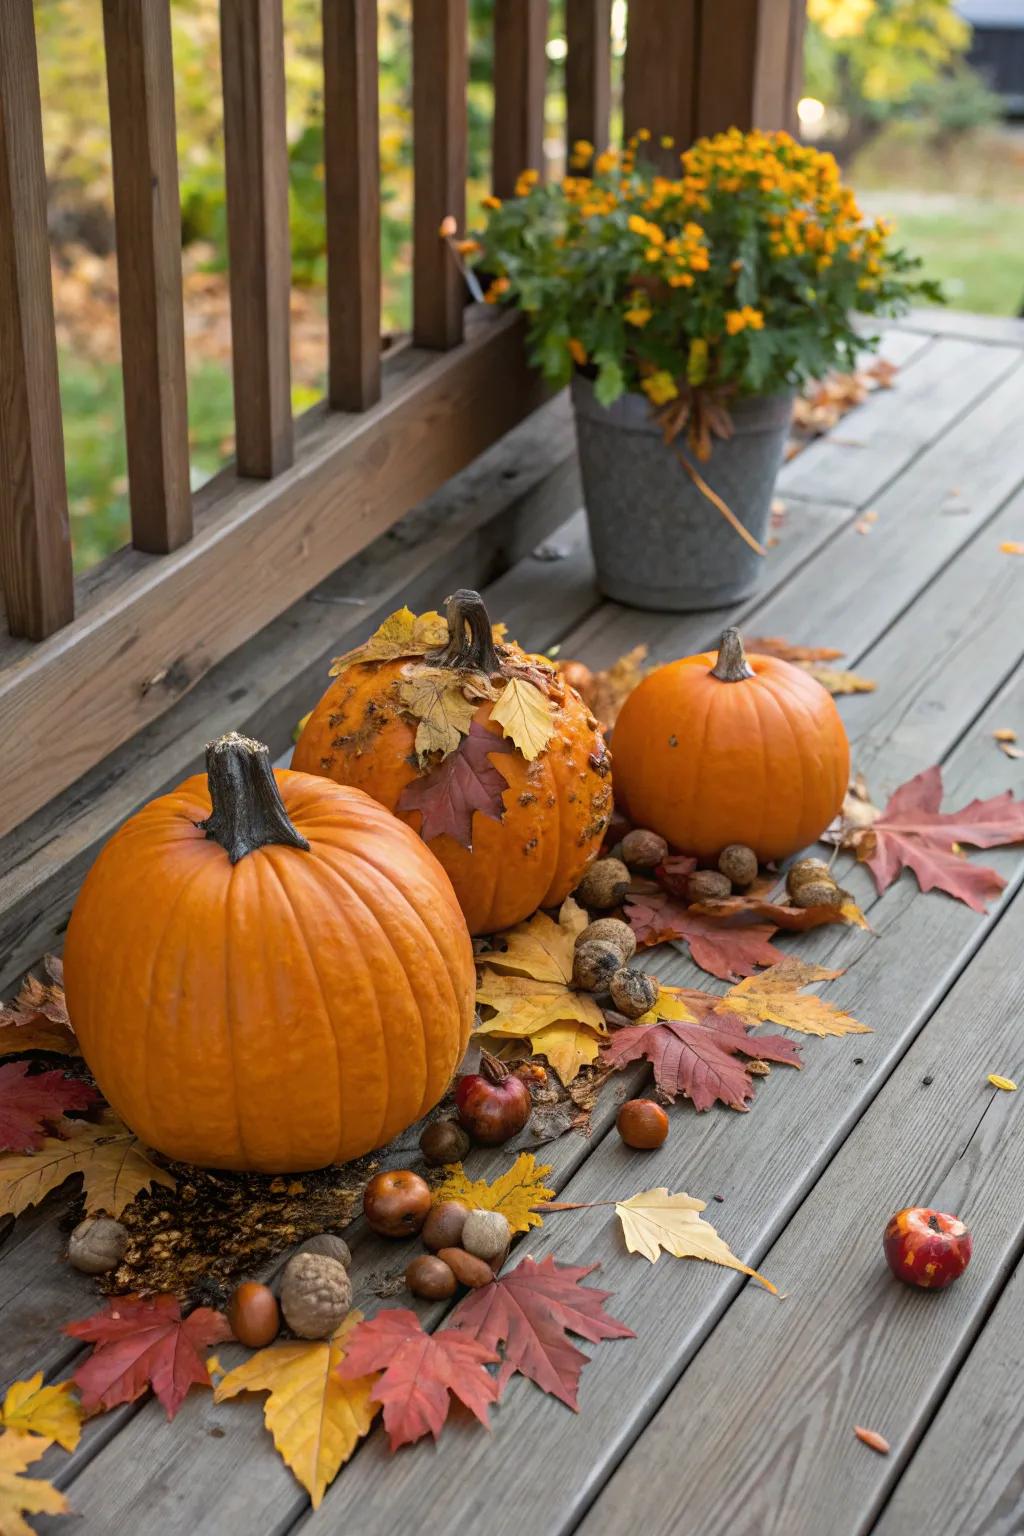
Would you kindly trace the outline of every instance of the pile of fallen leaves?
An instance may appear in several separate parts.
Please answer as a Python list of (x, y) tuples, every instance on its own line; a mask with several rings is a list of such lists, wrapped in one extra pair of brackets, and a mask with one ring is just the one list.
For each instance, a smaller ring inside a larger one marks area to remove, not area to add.
[(892, 388), (898, 368), (884, 358), (876, 358), (863, 368), (848, 373), (832, 372), (824, 379), (810, 383), (794, 402), (793, 428), (787, 457), (791, 459), (813, 439), (831, 432), (845, 415), (863, 402), (876, 390)]

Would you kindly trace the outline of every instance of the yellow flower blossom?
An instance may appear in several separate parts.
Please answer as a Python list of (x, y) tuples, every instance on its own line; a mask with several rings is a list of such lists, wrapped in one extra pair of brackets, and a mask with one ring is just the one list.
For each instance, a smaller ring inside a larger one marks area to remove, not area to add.
[(675, 382), (670, 373), (665, 370), (659, 370), (642, 381), (641, 386), (650, 401), (655, 405), (663, 405), (678, 397), (679, 392)]
[(517, 179), (514, 190), (517, 197), (526, 196), (539, 180), (539, 172), (535, 169), (530, 168), (522, 171)]
[(764, 316), (761, 311), (750, 306), (744, 306), (740, 309), (727, 311), (725, 317), (726, 332), (730, 335), (735, 335), (746, 329), (759, 330), (764, 329)]
[(653, 313), (644, 295), (638, 292), (633, 294), (631, 298), (630, 307), (626, 309), (624, 316), (626, 322), (636, 327), (641, 328), (651, 320)]
[(502, 199), (492, 194), (482, 197), (482, 205), (485, 209), (492, 210), (500, 209), (502, 206)]

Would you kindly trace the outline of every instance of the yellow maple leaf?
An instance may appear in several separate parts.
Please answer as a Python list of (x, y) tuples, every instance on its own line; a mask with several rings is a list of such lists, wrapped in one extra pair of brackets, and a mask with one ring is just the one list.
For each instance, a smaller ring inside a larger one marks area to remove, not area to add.
[(398, 691), (402, 707), (418, 721), (414, 746), (422, 762), (431, 752), (440, 752), (444, 758), (458, 748), (464, 735), (468, 732), (478, 704), (464, 695), (460, 675), (447, 668), (421, 666), (416, 668), (400, 681)]
[(359, 1310), (350, 1312), (329, 1341), (277, 1343), (261, 1350), (222, 1378), (213, 1394), (218, 1403), (245, 1391), (270, 1393), (264, 1404), (264, 1422), (281, 1457), (310, 1496), (313, 1509), (318, 1508), (328, 1486), (370, 1428), (380, 1405), (370, 1401), (377, 1374), (343, 1380), (336, 1370), (345, 1357), (348, 1336), (363, 1318)]
[(803, 663), (801, 668), (813, 676), (830, 694), (842, 696), (876, 691), (877, 685), (875, 681), (864, 677), (852, 671), (824, 666), (813, 663)]
[(365, 643), (338, 657), (333, 659), (329, 676), (336, 676), (350, 666), (366, 662), (382, 662), (409, 656), (422, 655), (431, 650), (445, 645), (449, 638), (447, 621), (434, 610), (416, 617), (406, 605), (388, 617)]
[(493, 1011), (482, 1023), (479, 1033), (494, 1038), (529, 1038), (532, 1054), (544, 1055), (564, 1084), (570, 1084), (583, 1066), (595, 1061), (601, 1040), (608, 1035), (604, 1016), (592, 995), (571, 987), (574, 941), (589, 919), (571, 898), (563, 904), (557, 924), (542, 912), (498, 938), (508, 947), (486, 955), (477, 990), (477, 1005)]
[(39, 1371), (29, 1380), (11, 1383), (0, 1409), (0, 1425), (9, 1430), (35, 1434), (60, 1445), (69, 1452), (75, 1449), (80, 1438), (82, 1417), (80, 1405), (72, 1390), (73, 1384), (69, 1381), (43, 1386), (43, 1372)]
[(63, 1495), (48, 1482), (41, 1479), (27, 1478), (18, 1475), (42, 1456), (50, 1442), (37, 1436), (18, 1433), (8, 1430), (0, 1438), (0, 1531), (3, 1536), (36, 1536), (23, 1515), (28, 1514), (67, 1514), (69, 1507)]
[(657, 997), (653, 1007), (634, 1022), (638, 1024), (652, 1024), (660, 1020), (674, 1020), (682, 1022), (698, 1022), (698, 1017), (686, 1003), (682, 990), (659, 983)]
[(513, 676), (507, 682), (500, 697), (491, 709), (491, 719), (501, 725), (505, 737), (510, 738), (523, 757), (532, 762), (545, 749), (554, 731), (554, 708), (551, 700), (536, 686), (524, 678)]
[(628, 1250), (639, 1253), (654, 1263), (663, 1251), (679, 1258), (697, 1258), (732, 1268), (756, 1279), (774, 1295), (778, 1289), (756, 1271), (739, 1261), (713, 1227), (701, 1219), (700, 1214), (707, 1204), (684, 1193), (672, 1194), (663, 1187), (640, 1192), (626, 1200), (615, 1204)]
[(800, 996), (800, 989), (815, 982), (834, 979), (842, 973), (790, 958), (766, 970), (746, 978), (733, 986), (723, 997), (717, 1011), (733, 1013), (751, 1021), (777, 1024), (800, 1032), (822, 1037), (871, 1032), (870, 1027), (859, 1022), (849, 1014), (815, 994)]
[(501, 1211), (506, 1217), (513, 1231), (525, 1231), (532, 1227), (541, 1225), (541, 1216), (530, 1208), (552, 1198), (555, 1192), (545, 1187), (542, 1180), (552, 1172), (550, 1165), (537, 1165), (533, 1153), (520, 1153), (510, 1168), (491, 1183), (486, 1180), (469, 1180), (461, 1163), (450, 1165), (442, 1182), (435, 1187), (433, 1194), (434, 1204), (456, 1199), (472, 1209)]
[(156, 1182), (173, 1188), (176, 1182), (171, 1174), (151, 1161), (145, 1149), (112, 1111), (106, 1111), (99, 1122), (75, 1121), (73, 1133), (65, 1141), (47, 1137), (39, 1149), (29, 1154), (5, 1154), (0, 1157), (0, 1214), (18, 1215), (75, 1174), (83, 1174), (86, 1212), (104, 1211), (116, 1218), (141, 1190)]
[(494, 944), (505, 946), (485, 955), (484, 962), (489, 968), (519, 973), (538, 980), (570, 983), (572, 976), (575, 941), (590, 920), (585, 910), (570, 897), (562, 904), (557, 923), (541, 911), (530, 919), (495, 937)]

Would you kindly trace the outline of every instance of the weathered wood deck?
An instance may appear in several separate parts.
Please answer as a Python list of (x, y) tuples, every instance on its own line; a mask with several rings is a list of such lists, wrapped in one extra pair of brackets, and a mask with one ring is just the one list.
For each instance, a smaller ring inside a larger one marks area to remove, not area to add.
[[(730, 1270), (664, 1258), (654, 1267), (625, 1252), (611, 1212), (565, 1212), (522, 1240), (520, 1251), (602, 1266), (600, 1279), (637, 1341), (591, 1347), (577, 1416), (519, 1379), (494, 1414), (494, 1435), (458, 1421), (441, 1438), (391, 1456), (378, 1428), (343, 1469), (317, 1514), (272, 1449), (257, 1397), (218, 1405), (196, 1392), (171, 1426), (151, 1399), (93, 1420), (72, 1457), (53, 1449), (39, 1469), (67, 1490), (77, 1521), (38, 1520), (39, 1530), (134, 1536), (348, 1530), (360, 1536), (424, 1527), (435, 1533), (607, 1532), (910, 1536), (924, 1529), (1001, 1536), (1024, 1530), (1024, 1281), (1017, 1267), (1024, 1247), (1024, 1096), (990, 1088), (989, 1071), (1024, 1079), (1024, 849), (984, 854), (1009, 883), (986, 917), (902, 879), (879, 900), (864, 869), (847, 877), (874, 930), (823, 929), (799, 938), (801, 956), (847, 969), (827, 994), (873, 1028), (872, 1035), (808, 1042), (803, 1073), (774, 1072), (749, 1116), (677, 1108), (666, 1146), (639, 1159), (609, 1132), (623, 1090), (645, 1080), (642, 1067), (603, 1095), (589, 1140), (570, 1133), (544, 1150), (563, 1200), (603, 1199), (659, 1184), (721, 1201), (708, 1213), (734, 1250), (789, 1293), (781, 1303)], [(952, 316), (888, 331), (884, 352), (901, 367), (894, 390), (880, 392), (785, 468), (780, 489), (788, 511), (760, 593), (736, 611), (680, 617), (642, 614), (599, 601), (593, 588), (581, 515), (554, 537), (563, 559), (522, 559), (485, 593), (491, 610), (523, 643), (604, 665), (643, 639), (659, 661), (705, 646), (727, 621), (797, 642), (839, 646), (878, 691), (840, 701), (855, 757), (877, 800), (923, 766), (943, 763), (948, 805), (1024, 785), (1024, 766), (996, 750), (993, 728), (1024, 728), (1024, 561), (1000, 551), (1002, 540), (1024, 540), (1024, 325)], [(77, 1351), (59, 1327), (92, 1308), (89, 1286), (63, 1263), (58, 1199), (20, 1220), (0, 1248), (0, 1379), (69, 1372)], [(932, 1296), (895, 1285), (881, 1261), (880, 1228), (893, 1208), (927, 1202), (960, 1212), (976, 1234), (973, 1265), (952, 1291)], [(366, 1277), (405, 1259), (356, 1223), (350, 1229), (358, 1306), (377, 1307)], [(680, 954), (665, 949), (644, 961), (666, 981), (709, 985)], [(886, 1458), (854, 1439), (853, 1424), (869, 1425), (892, 1443)], [(494, 1173), (508, 1162), (503, 1150), (471, 1155), (473, 1174)], [(878, 512), (867, 533), (856, 526), (867, 508)]]

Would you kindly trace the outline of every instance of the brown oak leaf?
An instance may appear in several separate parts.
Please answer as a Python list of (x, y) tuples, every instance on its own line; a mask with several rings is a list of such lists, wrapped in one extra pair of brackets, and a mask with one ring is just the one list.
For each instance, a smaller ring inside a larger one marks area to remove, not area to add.
[(602, 1063), (619, 1069), (644, 1057), (653, 1064), (656, 1086), (671, 1099), (681, 1092), (702, 1112), (718, 1101), (736, 1110), (745, 1110), (755, 1093), (747, 1062), (760, 1060), (801, 1067), (798, 1045), (780, 1036), (751, 1036), (749, 1022), (724, 1008), (725, 1000), (696, 990), (661, 987), (654, 1009), (637, 1024), (617, 1031), (602, 1055)]
[(800, 1032), (822, 1037), (871, 1032), (869, 1028), (835, 1005), (815, 994), (802, 994), (801, 989), (817, 982), (835, 979), (843, 973), (803, 962), (796, 958), (787, 958), (784, 962), (736, 984), (720, 1001), (716, 1008), (739, 1016), (754, 1025), (764, 1022), (774, 1023)]
[(785, 954), (770, 942), (777, 929), (777, 924), (757, 920), (743, 909), (719, 921), (665, 893), (655, 892), (627, 897), (625, 913), (641, 946), (649, 946), (668, 941), (685, 941), (695, 964), (720, 979), (733, 982), (751, 974), (760, 966), (770, 966), (782, 960)]
[(744, 893), (719, 900), (693, 904), (688, 909), (692, 914), (703, 916), (720, 923), (742, 920), (753, 923), (769, 923), (777, 928), (794, 932), (806, 932), (822, 925), (845, 923), (867, 929), (867, 921), (852, 899), (846, 896), (840, 906), (818, 906), (803, 908), (771, 901), (761, 896)]
[(170, 1420), (175, 1416), (192, 1385), (212, 1387), (204, 1352), (212, 1345), (233, 1337), (225, 1316), (209, 1307), (199, 1307), (183, 1319), (177, 1298), (168, 1294), (147, 1298), (131, 1295), (113, 1299), (103, 1311), (65, 1326), (67, 1335), (95, 1345), (90, 1355), (73, 1373), (85, 1414), (93, 1414), (137, 1399), (151, 1386)]
[(452, 1315), (451, 1328), (467, 1334), (490, 1351), (504, 1345), (504, 1357), (496, 1379), (500, 1394), (513, 1374), (520, 1373), (577, 1412), (580, 1373), (590, 1359), (571, 1343), (567, 1335), (573, 1333), (592, 1342), (615, 1338), (634, 1338), (634, 1332), (603, 1310), (610, 1293), (579, 1283), (599, 1266), (574, 1266), (559, 1264), (549, 1254), (539, 1263), (525, 1257), (515, 1268), (465, 1297)]
[(473, 1339), (448, 1330), (433, 1334), (426, 1333), (414, 1311), (396, 1307), (379, 1312), (373, 1319), (359, 1323), (349, 1336), (346, 1354), (337, 1372), (342, 1381), (382, 1372), (371, 1389), (370, 1400), (381, 1404), (392, 1451), (429, 1433), (437, 1440), (447, 1418), (452, 1394), (457, 1397), (485, 1427), (489, 1427), (488, 1409), (500, 1396), (498, 1384), (485, 1368), (499, 1359), (498, 1353)]
[(491, 756), (515, 751), (511, 743), (492, 733), (474, 719), (457, 749), (424, 775), (406, 786), (398, 800), (398, 810), (421, 812), (420, 835), (426, 843), (442, 835), (450, 836), (467, 849), (472, 849), (472, 819), (475, 811), (500, 821), (504, 814), (503, 793), (508, 784), (490, 760)]
[(0, 1067), (0, 1152), (34, 1152), (43, 1146), (47, 1127), (59, 1127), (67, 1110), (84, 1110), (97, 1102), (99, 1095), (87, 1082), (66, 1077), (62, 1071), (56, 1070), (29, 1075), (30, 1062), (13, 1062)]
[(35, 1050), (78, 1056), (80, 1052), (69, 1022), (64, 994), (62, 961), (51, 954), (45, 958), (43, 964), (48, 979), (44, 981), (32, 975), (26, 978), (15, 1001), (7, 1006), (0, 1006), (0, 1056)]
[(941, 890), (980, 912), (987, 911), (987, 903), (1001, 892), (1007, 881), (992, 868), (967, 861), (956, 849), (960, 844), (984, 848), (1024, 842), (1024, 801), (1015, 801), (1010, 791), (986, 800), (974, 800), (956, 812), (941, 812), (942, 782), (940, 767), (932, 766), (897, 788), (882, 813), (868, 826), (846, 831), (843, 841), (871, 871), (880, 894), (885, 891), (905, 868), (913, 872), (922, 891)]

